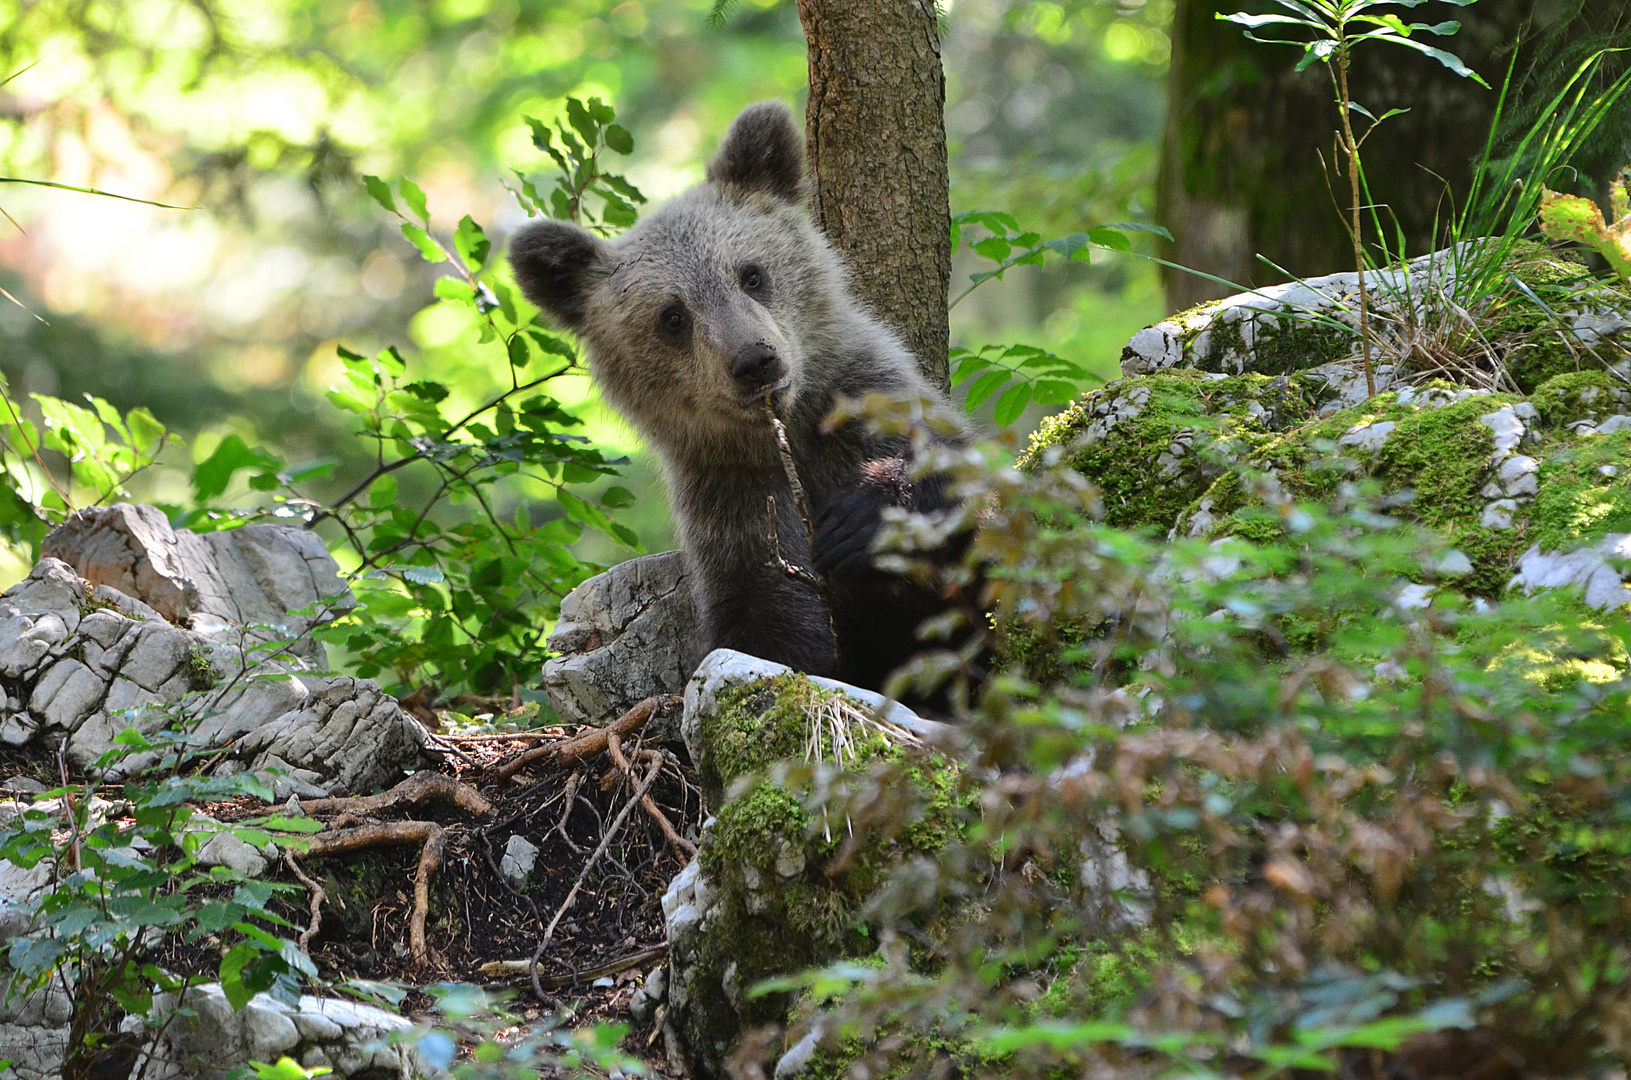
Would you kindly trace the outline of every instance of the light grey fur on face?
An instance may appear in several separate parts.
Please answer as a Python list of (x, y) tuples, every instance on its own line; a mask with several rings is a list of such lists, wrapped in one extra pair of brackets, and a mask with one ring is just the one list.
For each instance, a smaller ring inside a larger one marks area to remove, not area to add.
[[(740, 202), (708, 184), (686, 193), (607, 246), (585, 306), (588, 316), (580, 330), (597, 377), (611, 403), (654, 445), (681, 452), (746, 437), (761, 442), (765, 422), (757, 399), (731, 375), (732, 358), (746, 347), (763, 344), (784, 364), (789, 386), (776, 397), (779, 409), (795, 409), (810, 380), (811, 355), (832, 348), (833, 297), (847, 294), (845, 276), (832, 251), (796, 208), (761, 198)], [(659, 317), (674, 304), (683, 308), (689, 331), (681, 342), (667, 341), (658, 332)], [(749, 295), (740, 280), (748, 267), (765, 276), (762, 295)]]

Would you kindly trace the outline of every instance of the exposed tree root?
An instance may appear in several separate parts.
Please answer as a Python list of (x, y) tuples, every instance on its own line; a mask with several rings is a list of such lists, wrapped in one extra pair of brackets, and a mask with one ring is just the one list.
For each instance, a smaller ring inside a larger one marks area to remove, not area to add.
[(302, 801), (301, 808), (306, 814), (315, 816), (341, 813), (370, 814), (403, 804), (418, 806), (428, 802), (440, 802), (456, 806), (476, 816), (486, 816), (492, 813), (492, 805), (473, 788), (441, 773), (425, 770), (414, 774), (385, 792), (373, 796), (316, 799)]
[[(628, 955), (606, 964), (565, 975), (550, 976), (539, 980), (541, 986), (546, 990), (567, 988), (577, 983), (610, 976), (640, 966), (667, 955), (669, 945), (663, 944)], [(531, 969), (531, 962), (527, 960), (501, 960), (483, 963), (479, 969), (482, 974), (490, 977), (508, 974), (527, 974)]]
[(608, 745), (608, 736), (612, 734), (625, 738), (641, 730), (658, 710), (682, 702), (677, 695), (657, 695), (639, 702), (611, 725), (586, 732), (573, 738), (530, 749), (499, 765), (493, 774), (497, 782), (506, 783), (518, 772), (532, 763), (543, 760), (557, 766), (569, 764), (604, 752)]
[(309, 943), (321, 926), (321, 908), (326, 898), (326, 893), (319, 883), (307, 875), (298, 863), (292, 851), (285, 851), (284, 855), (288, 865), (295, 876), (306, 886), (310, 893), (309, 900), (310, 920), (306, 929), (299, 934), (298, 943), (302, 951), (309, 953)]
[[(672, 824), (657, 805), (654, 799), (648, 793), (641, 796), (640, 802), (643, 808), (659, 827), (670, 843), (689, 858), (695, 856), (697, 849), (695, 845), (677, 832)], [(621, 738), (614, 732), (608, 735), (608, 751), (623, 773), (633, 782), (638, 779), (631, 763), (621, 750)], [(661, 754), (654, 750), (640, 751), (637, 757), (647, 760), (654, 759), (659, 769), (663, 761)]]
[(308, 841), (307, 855), (317, 857), (340, 854), (374, 846), (414, 844), (423, 846), (420, 861), (415, 877), (414, 902), (410, 925), (410, 953), (415, 963), (422, 966), (428, 963), (426, 932), (430, 882), (440, 865), (445, 844), (445, 831), (434, 822), (404, 821), (364, 825), (312, 836)]

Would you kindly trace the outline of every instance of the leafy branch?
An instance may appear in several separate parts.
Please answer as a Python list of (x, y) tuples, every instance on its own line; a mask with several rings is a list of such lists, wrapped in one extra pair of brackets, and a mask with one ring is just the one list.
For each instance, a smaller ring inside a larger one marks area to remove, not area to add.
[[(534, 184), (515, 169), (518, 187), (507, 187), (531, 216), (543, 215), (579, 223), (603, 235), (632, 225), (638, 216), (636, 205), (646, 203), (645, 197), (621, 175), (606, 171), (601, 163), (603, 150), (627, 156), (634, 149), (631, 133), (615, 122), (615, 110), (595, 96), (586, 103), (569, 96), (565, 103), (566, 120), (552, 126), (531, 117), (525, 117), (535, 148), (549, 156), (561, 172), (554, 188), (545, 199)], [(596, 195), (600, 205), (597, 213), (587, 198)]]
[(971, 413), (1001, 390), (993, 414), (997, 426), (1008, 427), (1033, 402), (1044, 405), (1064, 405), (1076, 397), (1084, 383), (1099, 383), (1103, 381), (1080, 365), (1033, 346), (1017, 345), (987, 345), (975, 350), (958, 347), (949, 352), (953, 368), (951, 383), (955, 386), (972, 379), (965, 397), (965, 408)]
[(1096, 226), (1061, 237), (1046, 240), (1036, 231), (1023, 231), (1014, 217), (1001, 211), (973, 210), (952, 216), (951, 242), (954, 255), (962, 243), (964, 230), (971, 225), (983, 228), (987, 235), (969, 243), (969, 249), (977, 255), (996, 264), (995, 269), (978, 271), (969, 276), (970, 284), (949, 303), (948, 308), (954, 308), (980, 285), (991, 279), (1000, 279), (1008, 269), (1021, 265), (1042, 265), (1047, 254), (1052, 253), (1069, 260), (1088, 262), (1092, 248), (1124, 253), (1132, 251), (1128, 233), (1149, 233), (1171, 241), (1171, 234), (1161, 226), (1129, 222), (1119, 222)]

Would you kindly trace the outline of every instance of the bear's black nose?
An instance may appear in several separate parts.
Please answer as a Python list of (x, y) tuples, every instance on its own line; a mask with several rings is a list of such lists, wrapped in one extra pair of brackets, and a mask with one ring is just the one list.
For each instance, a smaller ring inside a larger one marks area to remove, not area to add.
[(775, 351), (763, 343), (755, 343), (737, 351), (730, 362), (730, 373), (732, 378), (747, 389), (756, 389), (769, 385), (781, 378), (783, 366)]

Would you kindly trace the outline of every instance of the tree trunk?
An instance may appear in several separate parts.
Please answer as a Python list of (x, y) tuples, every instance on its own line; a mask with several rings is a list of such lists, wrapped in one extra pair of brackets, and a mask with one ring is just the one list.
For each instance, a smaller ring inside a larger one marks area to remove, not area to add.
[[(1176, 237), (1173, 261), (1244, 286), (1259, 286), (1287, 279), (1255, 257), (1260, 253), (1292, 274), (1303, 277), (1353, 269), (1352, 247), (1341, 217), (1348, 204), (1345, 163), (1333, 149), (1338, 117), (1325, 64), (1294, 72), (1301, 49), (1248, 42), (1238, 26), (1216, 21), (1215, 13), (1265, 9), (1237, 0), (1178, 0), (1174, 17), (1168, 106), (1158, 189), (1158, 218)], [(1529, 26), (1533, 0), (1484, 0), (1473, 7), (1453, 10), (1442, 4), (1409, 15), (1415, 20), (1459, 19), (1463, 30), (1434, 44), (1457, 54), (1497, 89), (1488, 90), (1403, 47), (1363, 42), (1356, 51), (1352, 79), (1355, 100), (1379, 116), (1392, 107), (1411, 111), (1390, 119), (1363, 145), (1363, 158), (1374, 199), (1390, 208), (1381, 215), (1394, 248), (1396, 226), (1412, 255), (1430, 250), (1443, 240), (1443, 223), (1456, 211), (1489, 132), (1512, 41)], [(1177, 311), (1236, 290), (1178, 271), (1164, 271), (1169, 309)], [(1378, 240), (1367, 215), (1366, 243)]]
[(798, 0), (798, 10), (808, 44), (809, 90), (806, 124), (807, 151), (812, 179), (811, 218), (847, 258), (859, 298), (902, 335), (926, 376), (943, 387), (949, 385), (947, 308), (950, 268), (948, 167), (943, 115), (945, 92), (934, 0), (888, 0), (874, 4), (847, 0)]

